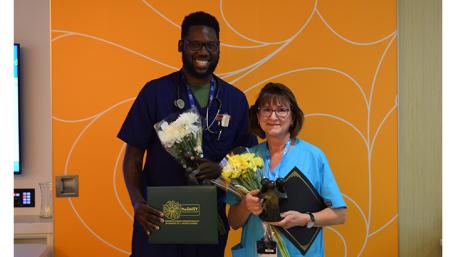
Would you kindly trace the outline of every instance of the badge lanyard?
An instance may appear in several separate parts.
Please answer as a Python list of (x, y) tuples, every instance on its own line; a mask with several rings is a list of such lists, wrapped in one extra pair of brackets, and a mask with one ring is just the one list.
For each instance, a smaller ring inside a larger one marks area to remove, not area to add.
[[(215, 90), (215, 80), (212, 78), (210, 82), (209, 103), (208, 101), (207, 109), (208, 108), (209, 108), (214, 98)], [(189, 101), (189, 103), (192, 108), (195, 107), (196, 109), (196, 106), (194, 98), (192, 92), (190, 88), (187, 84), (185, 84)], [(206, 118), (208, 118), (207, 116)]]
[[(206, 107), (206, 115), (205, 120), (206, 126), (205, 130), (209, 131), (210, 133), (218, 135), (217, 140), (220, 140), (221, 132), (222, 134), (222, 130), (221, 128), (218, 132), (214, 132), (211, 128), (213, 125), (215, 121), (217, 121), (218, 116), (221, 109), (221, 102), (215, 94), (216, 83), (214, 78), (212, 78), (210, 82), (209, 101)], [(187, 84), (185, 84), (188, 97), (190, 106), (193, 108), (196, 108), (196, 105), (194, 97), (190, 88)], [(214, 117), (210, 123), (209, 122), (209, 110), (213, 103), (213, 102), (217, 102), (218, 106), (217, 111)], [(229, 115), (224, 115), (222, 116), (222, 120), (218, 122), (220, 123), (221, 122), (222, 127), (227, 127), (229, 122)], [(214, 98), (215, 95), (215, 100)]]
[[(265, 223), (263, 223), (264, 235), (263, 239), (256, 242), (257, 252), (257, 257), (278, 257), (277, 248), (277, 243), (272, 239), (270, 235), (271, 231), (268, 231)], [(265, 166), (265, 177), (274, 175), (271, 180), (276, 181), (280, 173), (281, 165), (285, 160), (285, 158), (290, 149), (292, 139), (290, 138), (286, 144), (283, 152), (282, 159), (279, 163), (275, 168), (276, 172), (275, 174), (271, 174), (270, 167), (270, 159), (271, 161), (270, 152), (266, 141)], [(266, 176), (266, 172), (268, 175)]]
[[(284, 153), (283, 151), (282, 159), (279, 163), (274, 169), (278, 171), (274, 174), (271, 174), (270, 167), (270, 161), (271, 159), (269, 150), (266, 141), (266, 148), (267, 146), (265, 157), (266, 157), (265, 164), (265, 172), (266, 173), (268, 174), (268, 176), (273, 175), (275, 176), (271, 179), (275, 181), (278, 177), (280, 172), (281, 164), (284, 162), (286, 154), (288, 153), (292, 140), (291, 138), (290, 138), (285, 146)], [(265, 178), (266, 176), (266, 174), (265, 174)]]

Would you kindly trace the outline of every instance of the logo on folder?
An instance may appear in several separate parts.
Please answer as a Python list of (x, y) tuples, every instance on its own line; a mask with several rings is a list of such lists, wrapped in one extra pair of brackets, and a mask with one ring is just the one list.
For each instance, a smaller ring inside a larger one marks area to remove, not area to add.
[(182, 224), (195, 225), (199, 223), (200, 209), (200, 204), (182, 204), (178, 202), (173, 200), (169, 200), (163, 204), (163, 209), (165, 220), (165, 224)]

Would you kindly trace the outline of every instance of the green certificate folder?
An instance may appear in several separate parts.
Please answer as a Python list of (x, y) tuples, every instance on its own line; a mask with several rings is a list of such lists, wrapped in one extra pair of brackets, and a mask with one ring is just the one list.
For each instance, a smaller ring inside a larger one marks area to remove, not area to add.
[(217, 244), (218, 240), (217, 219), (218, 215), (217, 208), (216, 190), (215, 186), (179, 186), (175, 187), (147, 187), (147, 201), (150, 206), (163, 212), (165, 222), (161, 226), (159, 231), (151, 233), (149, 237), (149, 243), (156, 244)]

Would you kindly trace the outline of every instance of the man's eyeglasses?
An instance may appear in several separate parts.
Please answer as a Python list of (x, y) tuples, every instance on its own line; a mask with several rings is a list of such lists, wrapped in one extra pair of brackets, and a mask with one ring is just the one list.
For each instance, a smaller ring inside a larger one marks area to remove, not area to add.
[(219, 48), (219, 41), (209, 41), (207, 42), (197, 41), (183, 40), (183, 41), (189, 49), (193, 51), (197, 51), (201, 50), (204, 45), (208, 51), (213, 52), (217, 51)]
[(285, 118), (288, 116), (290, 109), (284, 107), (282, 108), (275, 109), (275, 110), (269, 107), (261, 107), (263, 108), (258, 108), (260, 115), (264, 117), (270, 117), (272, 114), (274, 112), (278, 118)]

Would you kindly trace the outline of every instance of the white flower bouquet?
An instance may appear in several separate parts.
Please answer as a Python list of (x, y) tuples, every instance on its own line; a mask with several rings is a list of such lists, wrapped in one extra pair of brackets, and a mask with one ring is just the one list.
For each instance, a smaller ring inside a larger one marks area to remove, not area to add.
[(191, 175), (197, 168), (196, 164), (189, 160), (192, 157), (203, 157), (202, 144), (202, 129), (200, 116), (196, 108), (192, 108), (182, 113), (174, 113), (154, 125), (154, 127), (162, 144), (166, 151), (179, 161), (186, 170), (188, 174), (186, 175)]

